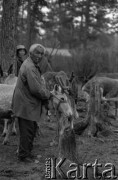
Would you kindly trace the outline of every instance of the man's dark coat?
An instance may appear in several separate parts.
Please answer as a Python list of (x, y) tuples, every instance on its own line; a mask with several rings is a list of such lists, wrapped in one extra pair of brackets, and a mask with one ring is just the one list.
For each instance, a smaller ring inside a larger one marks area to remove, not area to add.
[(14, 93), (13, 98), (12, 104), (13, 112), (16, 117), (20, 117), (25, 119), (35, 121), (39, 121), (41, 113), (41, 104), (42, 100), (45, 100), (49, 98), (50, 97), (50, 93), (41, 82), (41, 76), (40, 72), (33, 62), (30, 57), (25, 60), (20, 69), (18, 78)]

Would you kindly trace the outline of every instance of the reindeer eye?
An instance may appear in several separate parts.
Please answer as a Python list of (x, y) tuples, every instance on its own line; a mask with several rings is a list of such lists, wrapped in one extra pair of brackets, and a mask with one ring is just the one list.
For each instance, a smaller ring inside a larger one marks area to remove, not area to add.
[(61, 100), (64, 101), (64, 98), (62, 96)]

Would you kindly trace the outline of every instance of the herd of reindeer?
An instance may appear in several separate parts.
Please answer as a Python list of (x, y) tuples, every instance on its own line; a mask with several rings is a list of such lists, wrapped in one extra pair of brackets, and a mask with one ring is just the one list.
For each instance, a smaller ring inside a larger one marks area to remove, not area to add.
[[(99, 121), (101, 110), (101, 104), (105, 103), (110, 106), (110, 103), (113, 102), (115, 106), (115, 113), (114, 117), (117, 117), (118, 92), (118, 73), (100, 73), (95, 75), (85, 83), (81, 82), (78, 76), (72, 74), (69, 78), (66, 73), (62, 71), (58, 72), (48, 72), (42, 75), (43, 82), (46, 86), (52, 93), (52, 97), (48, 103), (48, 107), (44, 104), (42, 107), (42, 115), (44, 112), (47, 117), (49, 111), (54, 113), (54, 115), (57, 122), (57, 131), (54, 141), (58, 136), (58, 141), (60, 148), (60, 155), (63, 154), (61, 146), (62, 144), (64, 147), (64, 143), (62, 143), (64, 137), (64, 133), (71, 135), (75, 128), (74, 119), (78, 120), (78, 124), (80, 123), (80, 126), (78, 125), (78, 132), (82, 127), (82, 123), (79, 119), (79, 113), (77, 108), (78, 104), (78, 99), (80, 91), (82, 92), (87, 106), (86, 118), (87, 120), (86, 122), (90, 121), (88, 124), (90, 125), (93, 120), (95, 124)], [(17, 82), (17, 78), (9, 69), (7, 73), (3, 72), (0, 65), (0, 76), (1, 74), (0, 81), (0, 118), (4, 120), (4, 129), (2, 135), (5, 137), (3, 143), (4, 145), (8, 143), (9, 137), (11, 131), (16, 134), (15, 122), (15, 118), (12, 112), (11, 106), (14, 89)], [(92, 130), (90, 130), (88, 135), (92, 135)], [(40, 120), (38, 124), (40, 130)], [(69, 148), (72, 148), (71, 144)], [(67, 157), (69, 155), (66, 153)]]

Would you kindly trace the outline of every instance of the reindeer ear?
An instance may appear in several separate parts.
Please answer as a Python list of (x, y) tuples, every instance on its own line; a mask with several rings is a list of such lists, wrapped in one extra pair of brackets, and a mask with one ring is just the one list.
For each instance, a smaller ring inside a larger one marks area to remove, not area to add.
[(54, 86), (54, 91), (57, 92), (62, 93), (62, 89), (60, 85), (56, 84)]
[(56, 83), (54, 86), (54, 91), (58, 91), (58, 85)]
[(62, 89), (60, 85), (58, 87), (58, 92), (61, 93), (62, 93)]
[(53, 87), (52, 91), (50, 91), (54, 94), (57, 94), (57, 85), (56, 83)]

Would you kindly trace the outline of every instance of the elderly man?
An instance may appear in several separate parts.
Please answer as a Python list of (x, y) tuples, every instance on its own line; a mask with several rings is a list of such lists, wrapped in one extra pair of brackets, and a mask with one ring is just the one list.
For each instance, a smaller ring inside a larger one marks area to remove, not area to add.
[(45, 52), (45, 48), (41, 45), (39, 44), (35, 44), (30, 47), (29, 53), (29, 57), (25, 60), (20, 69), (16, 86), (14, 93), (13, 98), (12, 106), (14, 115), (18, 118), (20, 137), (18, 159), (21, 161), (30, 162), (34, 161), (33, 156), (31, 153), (33, 146), (33, 141), (35, 136), (36, 130), (37, 125), (36, 122), (39, 121), (41, 113), (41, 104), (43, 100), (46, 100), (50, 98), (50, 93), (46, 88), (43, 82), (43, 85), (41, 79), (41, 74), (40, 69), (39, 71), (41, 61), (43, 61), (43, 56)]

